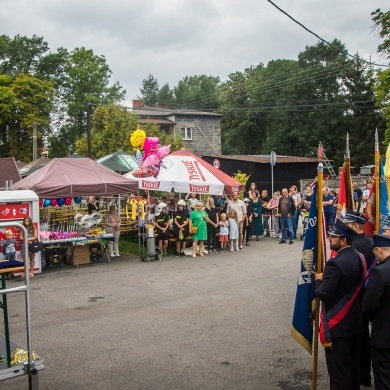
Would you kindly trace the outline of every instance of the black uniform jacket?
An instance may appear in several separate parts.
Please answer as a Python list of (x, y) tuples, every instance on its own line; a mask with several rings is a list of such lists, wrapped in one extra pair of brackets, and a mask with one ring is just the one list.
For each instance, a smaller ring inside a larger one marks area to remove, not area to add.
[(371, 270), (365, 294), (362, 301), (363, 310), (367, 313), (368, 317), (372, 323), (371, 338), (371, 346), (378, 348), (390, 348), (390, 256), (386, 258), (384, 262), (379, 263), (373, 268)]
[(375, 256), (372, 251), (371, 247), (372, 243), (372, 240), (366, 236), (362, 233), (363, 234), (358, 234), (354, 239), (352, 243), (352, 247), (364, 255), (366, 261), (367, 267), (367, 269), (369, 269), (374, 260)]
[[(363, 275), (363, 269), (359, 254), (350, 246), (341, 249), (334, 258), (331, 259), (326, 263), (323, 275), (323, 279), (315, 281), (315, 291), (316, 295), (323, 303), (328, 313), (345, 295), (353, 291), (361, 283)], [(341, 321), (330, 330), (331, 337), (349, 337), (357, 335), (363, 331), (363, 315), (359, 298), (356, 298), (349, 311)]]

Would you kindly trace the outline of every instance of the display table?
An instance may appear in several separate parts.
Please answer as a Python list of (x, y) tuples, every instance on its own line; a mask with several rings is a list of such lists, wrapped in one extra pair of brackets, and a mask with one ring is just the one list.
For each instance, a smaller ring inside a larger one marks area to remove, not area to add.
[[(108, 248), (108, 244), (110, 241), (114, 241), (114, 235), (106, 233), (98, 236), (80, 237), (62, 239), (48, 240), (43, 241), (43, 243), (45, 250), (49, 250), (57, 248), (61, 245), (67, 244), (68, 248), (67, 254), (69, 263), (77, 266), (77, 267), (81, 264), (89, 263), (89, 261), (85, 261), (85, 253), (83, 258), (75, 255), (75, 250), (80, 247), (87, 246), (91, 246), (98, 243), (102, 245), (102, 250), (103, 256), (106, 255), (109, 262), (111, 261), (109, 254)], [(49, 262), (49, 266), (51, 265)]]

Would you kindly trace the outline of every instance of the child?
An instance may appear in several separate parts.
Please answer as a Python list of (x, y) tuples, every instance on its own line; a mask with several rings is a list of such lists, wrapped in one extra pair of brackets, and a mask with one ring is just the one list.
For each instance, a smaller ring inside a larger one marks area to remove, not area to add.
[(238, 226), (238, 220), (237, 213), (235, 210), (231, 210), (229, 216), (228, 222), (229, 226), (230, 246), (230, 251), (234, 250), (239, 251), (238, 242), (239, 235)]
[(167, 249), (168, 245), (169, 229), (170, 228), (169, 221), (168, 208), (166, 204), (163, 203), (158, 206), (161, 210), (161, 213), (155, 217), (155, 225), (157, 229), (158, 235), (158, 244), (160, 252), (163, 257), (168, 256)]
[(229, 239), (229, 225), (227, 220), (226, 219), (226, 214), (221, 212), (220, 217), (219, 225), (220, 227), (219, 235), (219, 239), (221, 250), (221, 252), (226, 252), (227, 243)]
[(13, 237), (13, 232), (10, 230), (6, 230), (6, 241), (3, 242), (2, 246), (4, 255), (7, 260), (14, 261), (16, 256), (16, 242)]

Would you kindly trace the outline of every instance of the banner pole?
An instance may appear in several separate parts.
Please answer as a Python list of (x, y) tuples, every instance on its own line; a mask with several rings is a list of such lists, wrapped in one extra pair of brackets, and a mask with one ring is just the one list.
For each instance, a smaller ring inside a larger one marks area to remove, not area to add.
[[(323, 178), (323, 149), (321, 143), (318, 150), (318, 157), (319, 161), (317, 179), (317, 240), (317, 246), (316, 273), (321, 273), (323, 269), (322, 260), (323, 256), (322, 252), (323, 248), (322, 243), (323, 233), (322, 229), (323, 223), (323, 202), (322, 198)], [(314, 332), (313, 349), (313, 357), (312, 380), (312, 390), (316, 390), (317, 380), (318, 358), (318, 340), (319, 318), (319, 313), (320, 305), (317, 297), (314, 304), (315, 306), (314, 310), (315, 316)]]

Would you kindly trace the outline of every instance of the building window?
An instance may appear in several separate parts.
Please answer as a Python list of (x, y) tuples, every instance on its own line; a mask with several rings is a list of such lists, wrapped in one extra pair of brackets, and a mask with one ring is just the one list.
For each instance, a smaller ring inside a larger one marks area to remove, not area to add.
[(192, 140), (192, 130), (194, 129), (190, 128), (181, 128), (182, 140)]

